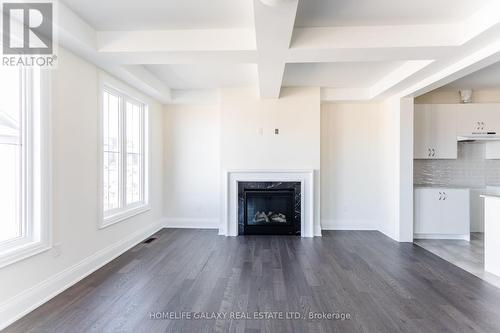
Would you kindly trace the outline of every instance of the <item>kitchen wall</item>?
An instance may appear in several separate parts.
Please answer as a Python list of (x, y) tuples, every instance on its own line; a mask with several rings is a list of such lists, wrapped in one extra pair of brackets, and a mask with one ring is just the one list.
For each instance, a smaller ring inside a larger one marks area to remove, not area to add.
[[(458, 159), (454, 160), (414, 160), (414, 184), (427, 185), (464, 186), (470, 188), (500, 185), (500, 160), (485, 160), (485, 142), (477, 142), (473, 143), (458, 143)], [(458, 89), (444, 87), (430, 92), (415, 99), (415, 104), (456, 104), (460, 103), (460, 97)], [(483, 89), (473, 91), (472, 100), (473, 103), (500, 103), (500, 89)]]
[[(419, 97), (415, 98), (415, 104), (456, 104), (460, 103), (460, 95), (458, 89), (443, 87), (430, 92)], [(500, 89), (482, 89), (473, 91), (472, 100), (473, 103), (500, 103)]]
[(485, 142), (463, 143), (458, 143), (458, 158), (455, 160), (414, 160), (414, 183), (418, 185), (458, 186), (473, 188), (480, 188), (488, 186), (500, 186), (500, 160), (485, 160)]
[(98, 171), (100, 167), (98, 163), (98, 118), (101, 110), (98, 105), (100, 69), (60, 47), (58, 51), (58, 68), (52, 71), (52, 115), (53, 129), (52, 134), (53, 200), (53, 248), (0, 269), (0, 328), (12, 320), (32, 309), (139, 242), (160, 228), (163, 214), (162, 205), (163, 142), (162, 133), (163, 116), (160, 104), (137, 92), (135, 94), (149, 103), (151, 142), (151, 178), (155, 181), (151, 182), (151, 210), (103, 229), (98, 229)]

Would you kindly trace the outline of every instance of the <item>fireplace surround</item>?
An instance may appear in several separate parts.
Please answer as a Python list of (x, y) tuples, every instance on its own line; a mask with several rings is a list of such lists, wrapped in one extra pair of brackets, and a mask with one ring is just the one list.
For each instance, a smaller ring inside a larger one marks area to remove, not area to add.
[(238, 184), (241, 182), (300, 182), (301, 194), (300, 237), (308, 237), (321, 236), (321, 227), (319, 221), (319, 187), (315, 184), (320, 181), (315, 175), (315, 170), (292, 169), (266, 170), (223, 170), (223, 184), (222, 219), (218, 234), (228, 236), (239, 236), (239, 218), (238, 214), (239, 198), (238, 200), (239, 192)]

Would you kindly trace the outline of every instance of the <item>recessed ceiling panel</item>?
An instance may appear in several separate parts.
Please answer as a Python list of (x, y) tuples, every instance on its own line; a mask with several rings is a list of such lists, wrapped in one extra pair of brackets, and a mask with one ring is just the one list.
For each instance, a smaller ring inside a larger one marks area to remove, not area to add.
[(64, 0), (62, 1), (91, 25), (98, 30), (150, 30), (173, 29), (205, 29), (253, 27), (253, 9), (252, 0), (143, 0), (139, 1), (135, 0)]
[(456, 88), (461, 89), (496, 89), (500, 88), (500, 62), (499, 62), (478, 71), (448, 84), (448, 87)]
[(401, 65), (404, 62), (344, 62), (340, 63), (303, 63), (287, 64), (283, 81), (283, 86), (315, 86), (333, 88), (368, 88)]
[(208, 89), (254, 85), (258, 83), (258, 77), (256, 64), (183, 64), (179, 65), (149, 65), (145, 66), (149, 71), (155, 75), (169, 87), (173, 89)]
[(355, 26), (364, 25), (397, 25), (453, 23), (464, 20), (484, 5), (495, 0), (420, 0), (416, 1), (400, 0), (333, 0), (329, 1), (323, 0), (302, 0), (299, 4), (296, 22), (297, 27)]

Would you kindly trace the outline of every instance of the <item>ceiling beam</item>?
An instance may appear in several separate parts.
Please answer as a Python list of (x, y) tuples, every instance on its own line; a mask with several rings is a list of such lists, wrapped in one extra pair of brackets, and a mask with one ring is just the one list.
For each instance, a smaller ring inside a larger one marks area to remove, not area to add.
[(162, 51), (158, 52), (142, 51), (107, 52), (100, 52), (100, 57), (112, 59), (115, 64), (126, 65), (134, 65), (163, 64), (167, 65), (174, 64), (230, 64), (257, 63), (258, 58), (256, 50), (215, 50), (211, 51)]
[(359, 49), (382, 48), (394, 48), (396, 47), (403, 48), (453, 46), (460, 45), (462, 36), (457, 33), (458, 25), (432, 25), (367, 26), (335, 27), (295, 28), (293, 32), (293, 36), (291, 44), (291, 49), (313, 49), (317, 50), (332, 49)]
[(500, 61), (500, 38), (496, 41), (454, 62), (438, 71), (436, 71), (415, 83), (393, 94), (394, 95), (403, 97), (410, 96), (414, 97), (419, 96), (433, 90), (452, 82), (463, 77)]
[(103, 53), (112, 52), (162, 52), (203, 51), (233, 51), (256, 50), (255, 34), (253, 29), (199, 29), (197, 30), (132, 31), (101, 31), (97, 32), (98, 51)]
[(261, 98), (279, 98), (286, 61), (292, 35), (298, 4), (298, 0), (291, 0), (276, 6), (269, 6), (265, 5), (259, 0), (254, 0), (254, 12), (256, 41), (258, 52), (258, 65), (259, 89)]
[(389, 73), (380, 80), (370, 87), (370, 100), (378, 97), (390, 89), (398, 84), (402, 81), (412, 76), (418, 72), (425, 68), (435, 61), (432, 60), (418, 60), (414, 61), (407, 61), (397, 68)]

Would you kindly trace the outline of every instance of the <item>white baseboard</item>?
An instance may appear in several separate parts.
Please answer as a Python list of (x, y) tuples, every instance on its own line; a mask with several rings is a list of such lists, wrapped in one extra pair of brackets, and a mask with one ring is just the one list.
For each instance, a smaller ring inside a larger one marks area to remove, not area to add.
[(315, 222), (314, 227), (314, 237), (321, 237), (322, 235), (322, 229), (321, 225), (317, 225)]
[(138, 231), (123, 239), (97, 252), (74, 265), (58, 273), (30, 288), (0, 304), (0, 331), (22, 317), (43, 304), (97, 270), (137, 244), (141, 241), (163, 228), (163, 224), (161, 220), (160, 222), (156, 224)]
[(462, 235), (458, 234), (423, 234), (415, 233), (414, 235), (414, 239), (429, 239), (440, 240), (438, 239), (447, 240), (463, 240), (470, 241), (470, 234), (466, 234)]
[(373, 220), (348, 220), (326, 219), (321, 219), (321, 230), (342, 230), (365, 231), (370, 231), (377, 230), (378, 222)]
[(176, 228), (199, 229), (219, 229), (220, 224), (220, 220), (216, 218), (215, 219), (193, 218), (174, 218), (168, 217), (164, 219), (164, 228)]

